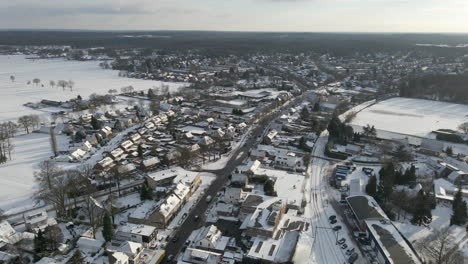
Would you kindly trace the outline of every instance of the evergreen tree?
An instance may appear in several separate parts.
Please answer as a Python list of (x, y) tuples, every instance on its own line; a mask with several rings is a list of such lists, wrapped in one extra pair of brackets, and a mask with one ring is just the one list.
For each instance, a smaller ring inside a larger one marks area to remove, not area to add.
[(102, 128), (102, 125), (100, 121), (96, 119), (94, 115), (93, 115), (91, 119), (91, 124), (93, 128), (93, 129), (97, 130)]
[(46, 247), (46, 240), (41, 229), (40, 228), (37, 234), (34, 239), (34, 249), (36, 253), (40, 253), (44, 251), (45, 251)]
[(453, 154), (453, 148), (450, 146), (448, 146), (445, 151), (448, 156), (452, 156)]
[(431, 202), (429, 196), (423, 191), (425, 190), (420, 190), (416, 197), (414, 202), (414, 206), (415, 210), (414, 209), (413, 217), (411, 221), (412, 223), (420, 226), (424, 224), (425, 225), (429, 224), (432, 220), (431, 206)]
[(148, 91), (148, 98), (150, 99), (154, 99), (156, 96), (154, 93), (153, 89), (150, 88)]
[(451, 224), (453, 225), (457, 225), (462, 226), (466, 223), (467, 217), (467, 204), (463, 199), (462, 193), (461, 190), (461, 186), (459, 186), (458, 191), (455, 196), (452, 205), (453, 214), (451, 218)]
[(111, 241), (113, 236), (113, 228), (112, 224), (111, 219), (108, 213), (106, 213), (103, 218), (103, 228), (102, 233), (105, 240), (107, 242)]
[(310, 114), (308, 110), (307, 106), (304, 106), (302, 109), (301, 113), (300, 114), (301, 119), (304, 120), (308, 120), (310, 118)]
[(320, 111), (320, 102), (318, 101), (314, 104), (313, 111), (316, 112)]
[(137, 148), (137, 152), (139, 157), (142, 158), (143, 158), (144, 151), (142, 145), (143, 144), (139, 144)]
[(67, 261), (67, 264), (84, 264), (85, 259), (84, 258), (82, 255), (80, 250), (76, 250), (72, 257)]
[(152, 193), (149, 187), (145, 184), (143, 184), (142, 188), (140, 190), (140, 199), (143, 200), (151, 200), (152, 198)]
[(370, 177), (367, 185), (365, 190), (367, 194), (373, 197), (377, 196), (376, 195), (377, 189), (377, 179), (374, 175)]

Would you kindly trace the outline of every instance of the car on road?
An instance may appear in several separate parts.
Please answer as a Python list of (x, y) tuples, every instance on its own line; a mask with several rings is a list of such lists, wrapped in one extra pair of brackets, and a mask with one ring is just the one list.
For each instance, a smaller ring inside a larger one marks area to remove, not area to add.
[(338, 244), (340, 244), (340, 245), (345, 243), (346, 241), (346, 239), (344, 238), (340, 238), (342, 239), (338, 240)]
[(174, 236), (172, 239), (173, 244), (174, 243), (178, 241), (179, 240), (178, 236)]
[(347, 249), (346, 251), (346, 255), (352, 255), (354, 252), (355, 248), (351, 248), (353, 249)]
[(174, 259), (174, 255), (168, 255), (167, 260), (169, 262), (170, 262)]
[(350, 264), (352, 264), (358, 259), (359, 255), (355, 252), (349, 257), (348, 262)]
[(210, 196), (209, 194), (206, 198), (206, 202), (208, 203), (211, 202), (212, 198), (211, 194)]
[(198, 221), (199, 219), (199, 215), (195, 215), (194, 218), (195, 221)]
[(337, 231), (341, 230), (342, 226), (341, 228), (341, 225), (336, 225), (338, 226), (333, 227), (333, 231)]

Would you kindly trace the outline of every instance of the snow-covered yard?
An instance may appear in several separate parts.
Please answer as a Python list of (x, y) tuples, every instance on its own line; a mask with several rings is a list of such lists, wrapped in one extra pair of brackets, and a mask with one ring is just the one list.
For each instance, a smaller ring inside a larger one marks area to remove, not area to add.
[[(120, 93), (120, 88), (128, 86), (133, 86), (135, 90), (147, 90), (153, 87), (159, 87), (163, 84), (167, 84), (172, 91), (185, 86), (185, 83), (174, 83), (149, 80), (125, 78), (118, 76), (118, 71), (112, 70), (104, 70), (99, 67), (99, 61), (69, 61), (62, 59), (26, 59), (26, 55), (0, 55), (0, 96), (2, 99), (0, 106), (0, 121), (16, 120), (20, 116), (27, 114), (42, 114), (41, 110), (34, 110), (22, 105), (28, 102), (36, 103), (44, 99), (61, 101), (65, 101), (80, 95), (86, 99), (91, 93), (106, 94), (110, 88), (115, 89)], [(60, 87), (51, 87), (48, 82), (52, 80), (56, 82), (59, 80), (72, 80), (75, 84), (72, 91), (68, 88), (64, 90)], [(38, 85), (32, 84), (33, 78), (39, 78), (42, 82)], [(10, 76), (14, 76), (16, 81), (12, 82), (10, 79)], [(32, 83), (27, 85), (28, 80)]]
[(367, 124), (374, 125), (377, 129), (417, 136), (426, 137), (431, 131), (439, 129), (451, 129), (456, 130), (459, 125), (464, 122), (468, 122), (468, 105), (457, 104), (420, 99), (402, 98), (393, 98), (378, 103), (359, 112), (356, 117), (351, 123), (356, 126), (366, 126)]
[[(33, 173), (37, 170), (40, 162), (50, 157), (52, 153), (49, 141), (50, 136), (46, 134), (32, 133), (31, 134), (23, 135), (15, 137), (12, 142), (15, 148), (12, 154), (12, 160), (0, 165), (0, 208), (5, 210), (31, 204), (32, 202), (31, 198), (33, 194), (35, 185)], [(57, 140), (59, 144), (67, 144), (68, 138), (63, 135), (57, 135)]]

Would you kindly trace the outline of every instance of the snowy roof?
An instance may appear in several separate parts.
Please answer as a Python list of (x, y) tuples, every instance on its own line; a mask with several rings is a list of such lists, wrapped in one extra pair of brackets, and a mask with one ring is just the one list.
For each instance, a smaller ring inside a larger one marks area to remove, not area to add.
[(431, 151), (438, 152), (442, 152), (444, 147), (444, 146), (443, 142), (437, 140), (427, 139), (426, 138), (422, 140), (421, 145), (421, 149), (429, 150)]
[(146, 167), (152, 166), (160, 163), (160, 162), (159, 158), (155, 157), (153, 157), (142, 161), (143, 166)]
[(367, 220), (366, 223), (370, 231), (377, 241), (378, 245), (383, 251), (385, 255), (391, 263), (403, 263), (412, 264), (421, 263), (417, 257), (395, 226), (388, 221), (382, 220)]
[(7, 220), (5, 220), (0, 223), (0, 241), (3, 242), (9, 242), (10, 237), (14, 235), (16, 233), (15, 229), (11, 226)]
[(351, 196), (347, 198), (347, 202), (356, 216), (359, 220), (374, 219), (387, 219), (386, 215), (380, 207), (373, 197), (365, 195), (360, 195), (356, 196)]
[(184, 184), (180, 183), (178, 183), (175, 188), (173, 192), (182, 200), (185, 198), (190, 191), (189, 187)]
[(148, 175), (152, 180), (157, 181), (163, 180), (168, 178), (175, 177), (178, 175), (177, 171), (173, 169), (168, 169), (166, 170), (158, 171), (150, 174)]
[(123, 225), (120, 225), (117, 230), (118, 232), (122, 232), (127, 233), (136, 234), (144, 236), (149, 236), (154, 233), (154, 232), (156, 229), (155, 227), (141, 224), (137, 224), (127, 223)]
[(177, 207), (178, 207), (181, 201), (179, 197), (177, 195), (173, 194), (171, 194), (160, 207), (159, 211), (164, 217), (168, 217), (175, 209)]
[(99, 249), (105, 243), (102, 241), (86, 237), (81, 237), (77, 242), (78, 247), (88, 249)]
[(130, 241), (125, 241), (118, 250), (124, 253), (130, 257), (133, 258), (140, 252), (143, 247), (142, 244)]

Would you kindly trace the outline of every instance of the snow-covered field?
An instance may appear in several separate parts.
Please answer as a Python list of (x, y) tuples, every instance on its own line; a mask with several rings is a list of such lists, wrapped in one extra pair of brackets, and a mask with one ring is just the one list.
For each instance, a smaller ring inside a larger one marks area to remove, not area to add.
[[(17, 136), (12, 140), (15, 148), (12, 154), (12, 160), (0, 165), (0, 208), (5, 209), (10, 209), (31, 204), (35, 185), (33, 173), (38, 169), (39, 163), (53, 155), (49, 141), (50, 136), (46, 134), (31, 133), (26, 135)], [(66, 136), (61, 135), (57, 135), (57, 140), (59, 144), (66, 144), (68, 140)]]
[[(126, 78), (118, 76), (118, 71), (100, 69), (98, 61), (69, 61), (62, 59), (38, 59), (34, 60), (28, 59), (23, 55), (0, 55), (0, 96), (1, 100), (0, 109), (0, 121), (15, 120), (20, 116), (33, 113), (39, 115), (42, 111), (34, 110), (22, 105), (28, 102), (38, 102), (44, 99), (65, 101), (80, 95), (84, 98), (86, 98), (93, 93), (106, 94), (109, 89), (117, 89), (120, 93), (120, 88), (127, 86), (133, 86), (135, 90), (146, 90), (153, 87), (161, 87), (162, 84), (168, 84), (171, 91), (187, 85), (186, 83), (171, 83), (149, 80)], [(59, 80), (72, 80), (75, 84), (72, 91), (68, 87), (64, 90), (60, 87), (51, 87), (49, 84), (50, 79), (56, 82)], [(31, 81), (35, 78), (39, 78), (42, 82), (38, 85), (32, 84), (27, 85), (27, 81)], [(12, 74), (15, 78), (14, 83), (9, 79)]]
[(393, 98), (378, 103), (361, 111), (351, 123), (357, 126), (366, 126), (367, 124), (374, 125), (377, 129), (417, 136), (426, 137), (431, 131), (439, 129), (451, 129), (456, 130), (459, 125), (464, 122), (468, 122), (468, 105), (457, 104), (420, 99), (400, 98)]

